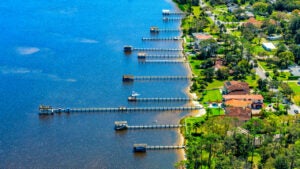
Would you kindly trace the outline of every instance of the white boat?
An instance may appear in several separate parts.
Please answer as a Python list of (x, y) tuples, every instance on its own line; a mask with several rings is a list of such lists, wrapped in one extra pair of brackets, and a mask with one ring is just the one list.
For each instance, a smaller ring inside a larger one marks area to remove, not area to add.
[(134, 91), (133, 90), (131, 96), (134, 97), (136, 97), (140, 95), (140, 94)]

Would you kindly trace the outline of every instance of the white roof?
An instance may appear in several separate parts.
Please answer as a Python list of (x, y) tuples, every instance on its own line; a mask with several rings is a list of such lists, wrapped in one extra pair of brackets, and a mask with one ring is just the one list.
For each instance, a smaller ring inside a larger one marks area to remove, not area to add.
[(267, 43), (263, 43), (263, 45), (264, 47), (272, 50), (272, 49), (276, 49), (276, 48), (273, 43), (269, 42)]

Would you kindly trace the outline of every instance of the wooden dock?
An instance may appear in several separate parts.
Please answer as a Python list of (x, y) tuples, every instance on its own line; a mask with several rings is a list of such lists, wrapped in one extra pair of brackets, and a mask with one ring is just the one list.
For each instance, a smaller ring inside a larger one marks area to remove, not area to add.
[(127, 122), (128, 121), (116, 121), (115, 124), (115, 130), (119, 130), (134, 129), (162, 129), (179, 128), (185, 126), (183, 125), (173, 124), (169, 124), (153, 125), (139, 125), (129, 126)]
[(173, 29), (169, 28), (161, 29), (160, 28), (156, 26), (152, 26), (151, 28), (150, 26), (150, 33), (154, 33), (165, 32), (179, 32), (182, 30), (180, 29)]
[(193, 99), (189, 98), (141, 98), (130, 96), (129, 98), (128, 96), (128, 101), (134, 102), (141, 101), (143, 102), (154, 101), (158, 102), (163, 101), (190, 101)]
[(162, 15), (185, 15), (185, 13), (183, 12), (178, 12), (167, 10), (163, 9), (165, 10), (162, 10)]
[(139, 76), (127, 75), (123, 75), (123, 82), (133, 82), (135, 80), (188, 80), (194, 78), (191, 76)]
[(133, 46), (127, 45), (126, 46), (125, 45), (123, 49), (124, 51), (124, 52), (128, 54), (135, 50), (138, 51), (169, 51), (169, 52), (173, 51), (177, 52), (178, 51), (183, 51), (183, 49), (181, 48), (134, 48)]
[(158, 146), (150, 146), (146, 144), (134, 144), (133, 147), (133, 151), (136, 152), (146, 152), (148, 150), (166, 150), (170, 149), (168, 150), (173, 149), (183, 149), (186, 147), (182, 145), (183, 146), (178, 145), (164, 146), (156, 145)]
[(161, 19), (165, 22), (174, 21), (179, 21), (183, 19), (180, 17), (175, 17), (177, 18), (173, 17), (171, 18), (167, 17), (163, 17), (163, 19)]
[[(164, 55), (146, 55), (144, 58), (177, 58), (183, 58), (183, 55), (170, 55), (166, 54)], [(140, 58), (139, 56), (137, 57), (141, 59), (143, 59), (143, 58), (143, 57)]]
[(138, 63), (167, 63), (165, 64), (169, 63), (173, 63), (175, 64), (182, 63), (189, 63), (187, 61), (183, 60), (152, 60), (140, 59), (139, 58)]
[(156, 55), (148, 55), (147, 53), (143, 52), (139, 52), (137, 56), (139, 60), (140, 59), (153, 58), (183, 58), (183, 55), (172, 55), (168, 54)]
[(132, 48), (132, 50), (141, 51), (183, 51), (183, 49), (181, 48)]
[(169, 40), (174, 41), (178, 41), (183, 40), (183, 38), (177, 37), (171, 37), (157, 38), (149, 38), (143, 37), (142, 40), (145, 41), (171, 41)]
[(113, 108), (65, 108), (67, 109), (59, 108), (52, 108), (52, 107), (48, 109), (39, 109), (39, 115), (51, 115), (65, 113), (67, 114), (72, 113), (90, 113), (109, 112), (140, 112), (159, 111), (185, 111), (200, 110), (201, 108), (200, 106), (174, 107), (129, 107), (119, 106), (121, 107)]

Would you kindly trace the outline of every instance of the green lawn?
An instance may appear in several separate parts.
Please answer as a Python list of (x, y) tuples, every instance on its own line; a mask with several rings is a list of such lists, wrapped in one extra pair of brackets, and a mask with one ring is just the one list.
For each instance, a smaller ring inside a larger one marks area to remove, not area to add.
[[(277, 75), (277, 80), (280, 80), (278, 81), (283, 80), (283, 81), (288, 80), (288, 77), (292, 74), (289, 72), (281, 72), (280, 72), (278, 77)], [(274, 79), (274, 73), (272, 72), (270, 72), (270, 76)]]
[(253, 52), (256, 56), (257, 55), (260, 53), (265, 52), (269, 54), (261, 45), (257, 45), (253, 47)]
[(257, 81), (259, 78), (258, 74), (257, 76), (256, 74), (255, 79), (251, 79), (253, 78), (251, 76), (247, 76), (245, 82), (247, 82), (248, 83), (250, 87), (254, 88), (258, 86)]
[(193, 14), (198, 18), (200, 14), (200, 6), (194, 6), (192, 7), (193, 11)]
[(207, 87), (205, 88), (208, 90), (210, 90), (218, 88), (222, 88), (223, 84), (224, 86), (224, 81), (215, 80), (214, 78), (213, 82), (209, 83)]
[(276, 66), (274, 64), (268, 65), (267, 66), (267, 62), (263, 61), (258, 61), (259, 65), (266, 71), (272, 71), (274, 66)]
[(199, 77), (200, 76), (202, 76), (200, 74), (202, 70), (201, 68), (200, 70), (199, 66), (202, 64), (203, 60), (198, 60), (194, 59), (192, 60), (191, 56), (189, 59), (189, 62), (191, 66), (192, 71), (195, 75)]
[(221, 93), (219, 89), (215, 90), (207, 90), (202, 93), (203, 94), (203, 98), (202, 103), (216, 102), (220, 102), (222, 101), (222, 97)]
[(224, 115), (225, 113), (224, 109), (220, 108), (210, 108), (211, 110), (211, 115), (209, 116), (213, 116)]
[(293, 100), (295, 104), (298, 104), (296, 105), (300, 106), (300, 85), (297, 84), (297, 82), (288, 82), (288, 84), (292, 89), (294, 92)]

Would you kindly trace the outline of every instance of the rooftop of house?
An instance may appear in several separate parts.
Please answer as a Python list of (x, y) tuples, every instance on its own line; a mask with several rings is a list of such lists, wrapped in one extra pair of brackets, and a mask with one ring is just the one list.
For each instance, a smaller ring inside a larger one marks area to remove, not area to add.
[(256, 20), (254, 17), (250, 17), (246, 23), (246, 24), (250, 24), (249, 23), (254, 25), (256, 27), (260, 28), (261, 27), (263, 22), (261, 21)]
[(225, 105), (231, 107), (247, 107), (252, 104), (252, 101), (249, 101), (239, 100), (232, 99), (230, 100), (225, 101)]
[(262, 95), (254, 94), (256, 95), (249, 94), (247, 95), (223, 95), (223, 97), (225, 100), (229, 100), (233, 99), (238, 100), (246, 100), (244, 101), (249, 100), (247, 101), (254, 100), (260, 100), (262, 101), (264, 99)]
[(194, 35), (192, 36), (198, 40), (205, 40), (213, 38), (214, 37), (206, 33), (195, 33), (191, 34)]
[(248, 90), (250, 89), (248, 83), (244, 82), (236, 81), (228, 81), (224, 83), (224, 86), (227, 90), (231, 91), (236, 90)]
[(271, 42), (267, 42), (262, 44), (263, 46), (264, 47), (271, 50), (276, 49), (275, 45)]
[(226, 116), (235, 117), (242, 121), (246, 121), (250, 119), (251, 117), (251, 110), (250, 108), (234, 107), (227, 107), (225, 108)]
[(300, 66), (290, 66), (289, 69), (292, 75), (295, 76), (300, 76)]

